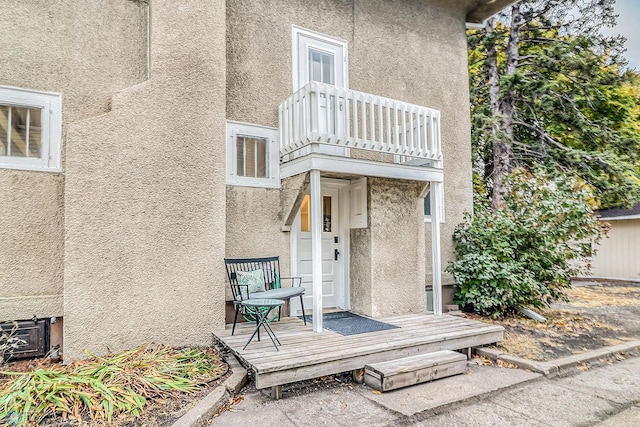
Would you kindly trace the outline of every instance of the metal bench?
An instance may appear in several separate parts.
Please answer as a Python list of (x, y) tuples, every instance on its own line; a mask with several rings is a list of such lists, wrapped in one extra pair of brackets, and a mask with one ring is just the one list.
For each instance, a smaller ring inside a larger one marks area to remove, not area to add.
[[(232, 292), (235, 311), (232, 332), (232, 336), (234, 333), (238, 314), (241, 310), (245, 310), (246, 306), (241, 305), (243, 300), (252, 299), (271, 299), (288, 300), (294, 297), (299, 297), (303, 315), (304, 324), (306, 325), (306, 320), (304, 314), (304, 308), (303, 297), (305, 290), (301, 285), (302, 281), (302, 277), (282, 277), (280, 274), (280, 269), (279, 256), (273, 257), (251, 258), (224, 258), (228, 278)], [(251, 272), (257, 270), (262, 270), (265, 283), (265, 291), (257, 292), (250, 292), (249, 285), (239, 284), (237, 272)], [(290, 282), (292, 286), (286, 287), (282, 287), (283, 282)], [(280, 308), (278, 314), (278, 320), (280, 317)]]

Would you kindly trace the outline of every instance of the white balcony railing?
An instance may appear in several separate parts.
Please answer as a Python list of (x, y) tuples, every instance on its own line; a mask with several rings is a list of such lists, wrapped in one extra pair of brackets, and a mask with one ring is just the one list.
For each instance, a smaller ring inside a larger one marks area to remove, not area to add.
[(305, 148), (314, 143), (376, 151), (396, 155), (396, 159), (429, 159), (431, 164), (437, 165), (441, 158), (440, 123), (440, 111), (374, 95), (316, 82), (310, 82), (284, 101), (279, 107), (280, 135), (280, 153), (281, 157), (295, 153), (306, 154)]

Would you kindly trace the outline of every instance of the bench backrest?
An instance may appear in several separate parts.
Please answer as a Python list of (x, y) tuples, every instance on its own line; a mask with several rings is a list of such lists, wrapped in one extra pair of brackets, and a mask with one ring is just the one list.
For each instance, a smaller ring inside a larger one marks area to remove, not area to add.
[(240, 299), (236, 272), (241, 271), (263, 270), (266, 287), (268, 289), (275, 287), (276, 277), (281, 278), (280, 269), (279, 256), (273, 257), (251, 258), (224, 258), (228, 278), (233, 293), (234, 299)]

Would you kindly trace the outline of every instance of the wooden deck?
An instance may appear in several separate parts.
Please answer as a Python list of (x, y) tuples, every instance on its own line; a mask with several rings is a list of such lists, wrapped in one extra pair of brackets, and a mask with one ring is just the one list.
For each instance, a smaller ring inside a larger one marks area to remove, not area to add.
[(503, 338), (503, 328), (477, 321), (448, 315), (437, 316), (423, 313), (376, 319), (399, 327), (395, 329), (345, 336), (325, 329), (321, 334), (314, 333), (310, 323), (304, 326), (302, 320), (294, 317), (284, 318), (279, 322), (270, 323), (282, 345), (276, 350), (266, 333), (261, 328), (261, 341), (254, 340), (242, 351), (256, 324), (245, 323), (237, 325), (234, 337), (229, 324), (225, 330), (213, 331), (214, 339), (219, 346), (232, 352), (250, 369), (254, 371), (256, 387), (262, 389), (332, 374), (361, 369), (368, 363), (380, 362), (440, 350), (456, 350), (485, 345), (499, 341)]

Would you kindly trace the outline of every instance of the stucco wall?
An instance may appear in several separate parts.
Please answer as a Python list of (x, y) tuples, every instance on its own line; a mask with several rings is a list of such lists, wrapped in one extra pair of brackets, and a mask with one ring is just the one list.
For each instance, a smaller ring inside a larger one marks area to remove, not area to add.
[[(451, 236), (454, 228), (462, 219), (463, 211), (472, 209), (470, 126), (465, 27), (465, 15), (473, 2), (460, 0), (410, 1), (357, 0), (305, 2), (307, 1), (259, 0), (249, 2), (230, 0), (227, 4), (227, 46), (228, 62), (227, 85), (227, 119), (277, 126), (277, 106), (292, 93), (291, 24), (345, 40), (348, 44), (350, 88), (437, 109), (442, 112), (441, 132), (444, 157), (446, 222), (442, 225), (442, 269), (453, 257), (453, 243)], [(355, 309), (359, 303), (355, 296), (366, 298), (374, 296), (364, 294), (368, 279), (353, 281), (354, 273), (367, 268), (365, 258), (352, 254), (352, 305)], [(431, 284), (431, 229), (423, 224), (413, 224), (424, 231), (423, 247), (418, 256), (425, 261), (424, 278), (426, 284)], [(352, 232), (352, 245), (367, 247), (366, 240), (374, 237), (365, 231)], [(452, 284), (451, 276), (444, 273), (442, 282)], [(372, 243), (371, 250), (378, 247)], [(423, 289), (418, 293), (424, 297)]]
[[(354, 32), (354, 43), (357, 49), (350, 49), (350, 80), (352, 88), (433, 108), (441, 111), (441, 133), (444, 163), (445, 222), (441, 229), (441, 249), (443, 270), (453, 258), (454, 245), (451, 237), (455, 226), (462, 221), (463, 212), (472, 210), (471, 159), (468, 74), (466, 51), (466, 38), (464, 28), (465, 10), (463, 1), (430, 1), (428, 8), (421, 2), (360, 1), (355, 3)], [(427, 226), (425, 232), (426, 284), (431, 284), (431, 227)], [(445, 272), (442, 277), (444, 285), (453, 283), (453, 278)]]
[[(280, 209), (280, 190), (237, 186), (227, 186), (226, 242), (226, 256), (233, 258), (247, 258), (271, 256), (279, 256), (282, 277), (288, 277), (290, 273), (289, 233), (282, 232), (283, 221)], [(232, 299), (230, 290), (227, 286), (226, 292), (227, 300)], [(219, 259), (219, 266), (224, 268), (223, 260)]]
[(425, 261), (424, 256), (424, 227), (422, 207), (418, 197), (423, 184), (416, 182), (373, 178), (368, 180), (370, 203), (369, 213), (371, 238), (371, 315), (375, 317), (423, 311), (425, 307), (424, 276)]
[[(70, 123), (107, 111), (111, 93), (139, 82), (146, 76), (146, 8), (144, 4), (127, 0), (88, 2), (65, 1), (59, 0), (47, 2), (0, 0), (0, 39), (3, 45), (0, 66), (0, 84), (30, 89), (62, 93), (63, 123), (63, 169), (65, 165), (66, 131)], [(64, 173), (35, 172), (0, 169), (0, 217), (2, 221), (0, 234), (0, 320), (50, 317), (63, 315), (64, 198)]]
[(76, 357), (84, 348), (103, 354), (109, 348), (116, 351), (152, 341), (174, 345), (209, 344), (211, 330), (224, 325), (224, 270), (221, 263), (224, 256), (225, 208), (225, 158), (225, 25), (224, 0), (205, 2), (186, 0), (179, 3), (156, 0), (151, 5), (151, 80), (114, 94), (111, 112), (71, 125), (68, 130), (65, 213), (66, 223), (64, 303), (65, 317), (65, 356)]
[(631, 219), (627, 220), (617, 220), (609, 221), (611, 227), (608, 233), (608, 237), (603, 238), (597, 246), (594, 259), (591, 263), (593, 276), (597, 277), (640, 280), (640, 219)]

